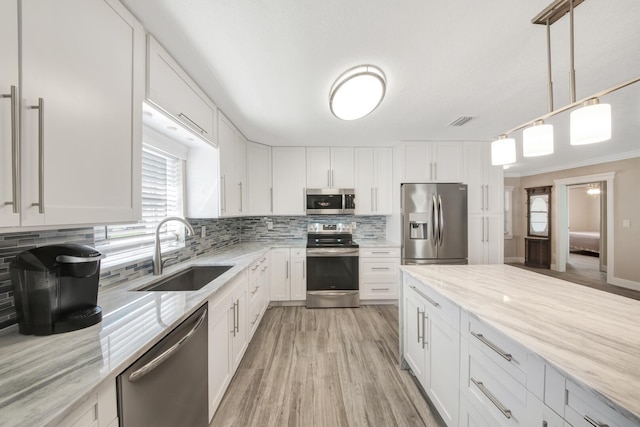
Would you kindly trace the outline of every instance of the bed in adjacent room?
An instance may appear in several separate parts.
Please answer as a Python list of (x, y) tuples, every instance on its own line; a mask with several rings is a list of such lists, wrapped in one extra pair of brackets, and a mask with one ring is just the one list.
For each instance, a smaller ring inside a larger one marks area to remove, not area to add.
[(599, 254), (600, 242), (600, 232), (578, 231), (569, 231), (569, 246), (571, 252), (584, 251)]

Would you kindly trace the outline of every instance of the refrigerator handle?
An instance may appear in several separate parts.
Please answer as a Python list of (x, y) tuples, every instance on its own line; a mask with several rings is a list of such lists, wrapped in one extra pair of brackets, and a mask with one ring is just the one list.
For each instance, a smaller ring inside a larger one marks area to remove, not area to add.
[(434, 242), (434, 243), (437, 247), (438, 242), (439, 230), (438, 218), (437, 213), (437, 205), (436, 194), (432, 195), (432, 216), (431, 220), (432, 224), (432, 234)]
[(442, 196), (438, 195), (438, 202), (439, 222), (438, 226), (439, 230), (439, 244), (441, 247), (443, 242), (444, 236), (444, 217), (442, 203), (441, 197)]

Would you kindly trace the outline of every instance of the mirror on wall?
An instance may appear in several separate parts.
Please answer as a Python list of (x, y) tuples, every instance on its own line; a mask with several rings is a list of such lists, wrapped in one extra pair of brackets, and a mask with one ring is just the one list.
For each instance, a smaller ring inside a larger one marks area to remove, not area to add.
[(550, 217), (551, 211), (550, 204), (551, 186), (546, 186), (544, 187), (539, 187), (527, 188), (527, 200), (528, 236), (539, 237), (550, 237)]

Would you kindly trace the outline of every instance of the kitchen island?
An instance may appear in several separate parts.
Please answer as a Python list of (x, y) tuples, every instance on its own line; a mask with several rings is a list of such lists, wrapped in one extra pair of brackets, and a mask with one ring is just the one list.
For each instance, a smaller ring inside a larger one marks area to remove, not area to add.
[[(402, 266), (403, 282), (400, 308), (400, 347), (403, 367), (425, 371), (437, 356), (439, 331), (449, 331), (448, 351), (447, 368), (459, 383), (455, 395), (451, 388), (440, 391), (436, 383), (438, 372), (416, 374), (426, 392), (448, 425), (469, 425), (476, 414), (488, 424), (498, 422), (502, 425), (535, 425), (531, 419), (537, 410), (550, 412), (561, 426), (564, 419), (574, 426), (605, 425), (604, 420), (611, 426), (638, 426), (640, 420), (640, 302), (505, 265)], [(430, 352), (426, 364), (422, 364), (415, 348)], [(487, 375), (487, 381), (479, 381), (475, 376)], [(523, 406), (521, 416), (513, 407)], [(460, 366), (451, 367), (456, 356)], [(591, 409), (598, 415), (581, 413)], [(422, 302), (411, 305), (417, 296)], [(478, 333), (483, 327), (487, 332)], [(507, 391), (500, 391), (504, 384)]]

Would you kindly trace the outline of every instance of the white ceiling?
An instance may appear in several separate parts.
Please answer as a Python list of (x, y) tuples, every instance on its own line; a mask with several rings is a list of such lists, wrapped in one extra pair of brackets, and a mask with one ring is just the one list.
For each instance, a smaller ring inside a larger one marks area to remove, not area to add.
[[(552, 0), (443, 0), (278, 0), (122, 0), (144, 25), (192, 76), (248, 139), (271, 145), (388, 145), (407, 140), (452, 141), (491, 140), (501, 133), (547, 113), (546, 28), (530, 22)], [(578, 100), (640, 74), (640, 0), (587, 0), (575, 9), (575, 63)], [(520, 147), (517, 164), (507, 172), (524, 175), (640, 154), (640, 83), (602, 98), (613, 105), (613, 137), (610, 142), (571, 148), (568, 143), (568, 112), (549, 121), (555, 125), (556, 153), (547, 157), (522, 159)], [(363, 119), (347, 122), (332, 117), (328, 104), (329, 90), (334, 80), (346, 69), (366, 62), (380, 66), (388, 77), (387, 95), (378, 109)], [(569, 103), (569, 19), (567, 15), (551, 27), (555, 109)], [(475, 118), (460, 128), (448, 124), (463, 115)], [(515, 132), (516, 141), (521, 141), (521, 132)]]

